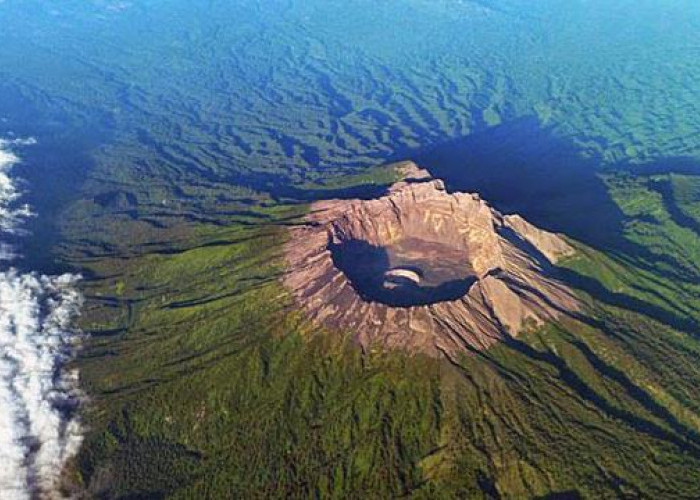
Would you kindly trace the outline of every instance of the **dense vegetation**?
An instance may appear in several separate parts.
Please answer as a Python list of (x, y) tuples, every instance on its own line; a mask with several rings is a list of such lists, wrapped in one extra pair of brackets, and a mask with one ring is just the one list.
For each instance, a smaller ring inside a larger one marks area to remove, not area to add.
[[(288, 298), (275, 279), (279, 272), (278, 243), (284, 223), (297, 209), (280, 210), (268, 226), (214, 228), (196, 238), (199, 244), (174, 253), (150, 253), (124, 260), (94, 260), (95, 279), (86, 286), (93, 308), (87, 314), (94, 337), (80, 362), (87, 391), (94, 397), (89, 420), (94, 427), (76, 465), (93, 492), (109, 491), (111, 495), (240, 496), (376, 495), (381, 496), (537, 496), (563, 491), (589, 497), (624, 495), (698, 496), (700, 461), (700, 409), (697, 405), (699, 294), (697, 263), (683, 281), (669, 280), (628, 255), (608, 257), (585, 246), (563, 273), (590, 297), (590, 310), (582, 321), (574, 318), (453, 364), (398, 353), (360, 352), (335, 332), (318, 332), (290, 310)], [(673, 222), (657, 189), (661, 180), (656, 176), (648, 181), (617, 179), (613, 191), (630, 216), (629, 237), (640, 241), (660, 258), (687, 259), (699, 248), (698, 235)], [(670, 177), (686, 198), (673, 198), (679, 209), (690, 214), (698, 203), (696, 178)]]
[[(50, 9), (37, 0), (5, 0), (0, 6), (5, 19), (0, 64), (0, 130), (39, 138), (20, 169), (37, 212), (28, 268), (80, 270), (87, 300), (81, 325), (90, 335), (77, 362), (88, 401), (85, 407), (86, 442), (67, 472), (66, 486), (106, 498), (316, 496), (357, 497), (547, 497), (700, 497), (700, 192), (698, 124), (698, 48), (690, 43), (698, 28), (698, 3), (680, 0), (662, 8), (650, 2), (576, 2), (500, 0), (469, 2), (407, 0), (403, 2), (271, 1), (150, 2), (66, 1)], [(398, 352), (360, 351), (339, 332), (317, 331), (296, 311), (279, 283), (279, 245), (310, 199), (373, 194), (392, 179), (392, 171), (375, 166), (405, 156), (416, 158), (455, 189), (476, 190), (501, 210), (521, 213), (536, 224), (568, 235), (581, 251), (559, 271), (588, 304), (585, 313), (491, 349), (448, 362)]]

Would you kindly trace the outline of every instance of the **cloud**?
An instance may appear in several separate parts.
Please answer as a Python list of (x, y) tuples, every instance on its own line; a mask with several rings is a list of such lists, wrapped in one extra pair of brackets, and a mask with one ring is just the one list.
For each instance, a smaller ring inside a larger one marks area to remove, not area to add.
[[(76, 414), (80, 396), (77, 387), (77, 374), (62, 369), (73, 356), (81, 334), (72, 326), (81, 306), (81, 298), (75, 287), (78, 277), (73, 275), (47, 276), (36, 273), (23, 273), (10, 267), (5, 268), (2, 262), (14, 259), (14, 249), (0, 240), (0, 290), (0, 498), (11, 500), (43, 496), (51, 498), (58, 495), (56, 488), (64, 462), (77, 452), (81, 439), (81, 430)], [(28, 141), (0, 141), (0, 239), (9, 233), (17, 234), (24, 219), (31, 215), (29, 208), (18, 203), (20, 196), (11, 177), (11, 168), (19, 159), (7, 149), (14, 145), (32, 143)]]

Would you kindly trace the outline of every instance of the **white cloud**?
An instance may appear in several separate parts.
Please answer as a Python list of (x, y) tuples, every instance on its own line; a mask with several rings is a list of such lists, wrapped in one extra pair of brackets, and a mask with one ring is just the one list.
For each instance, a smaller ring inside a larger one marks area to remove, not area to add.
[[(50, 497), (57, 495), (55, 487), (66, 459), (76, 453), (81, 440), (80, 428), (75, 412), (79, 396), (77, 389), (77, 375), (63, 371), (64, 364), (72, 357), (80, 333), (71, 326), (82, 301), (75, 287), (76, 275), (46, 276), (35, 273), (22, 273), (12, 268), (0, 268), (0, 498), (9, 500), (31, 498), (38, 495)], [(7, 149), (13, 145), (31, 143), (31, 141), (0, 141), (0, 236), (20, 231), (23, 220), (30, 215), (29, 207), (18, 205), (19, 195), (11, 176), (11, 168), (19, 159)], [(0, 241), (0, 262), (13, 259), (14, 249)]]

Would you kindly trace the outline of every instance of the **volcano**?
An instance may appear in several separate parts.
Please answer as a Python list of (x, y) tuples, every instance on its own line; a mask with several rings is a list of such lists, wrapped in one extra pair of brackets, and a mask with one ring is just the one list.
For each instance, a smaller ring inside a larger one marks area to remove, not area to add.
[(563, 237), (537, 228), (518, 215), (502, 215), (476, 194), (447, 192), (444, 183), (410, 161), (396, 165), (403, 179), (390, 187), (385, 195), (371, 200), (327, 200), (314, 203), (302, 224), (292, 228), (284, 250), (287, 267), (282, 279), (298, 305), (314, 322), (331, 330), (350, 332), (362, 347), (403, 348), (436, 356), (485, 349), (510, 335), (514, 336), (578, 309), (579, 305), (574, 293), (557, 278), (555, 263), (576, 253)]

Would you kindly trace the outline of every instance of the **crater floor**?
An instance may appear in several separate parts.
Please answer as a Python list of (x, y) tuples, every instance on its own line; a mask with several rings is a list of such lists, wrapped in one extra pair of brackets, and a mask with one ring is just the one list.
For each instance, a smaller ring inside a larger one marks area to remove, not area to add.
[(367, 301), (374, 301), (396, 307), (406, 307), (424, 305), (457, 299), (465, 294), (476, 279), (464, 252), (436, 241), (407, 237), (386, 246), (374, 246), (362, 240), (353, 240), (330, 247), (334, 265), (344, 273), (357, 293)]

